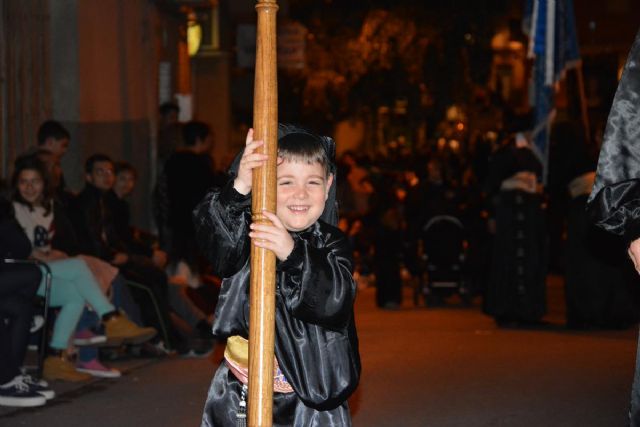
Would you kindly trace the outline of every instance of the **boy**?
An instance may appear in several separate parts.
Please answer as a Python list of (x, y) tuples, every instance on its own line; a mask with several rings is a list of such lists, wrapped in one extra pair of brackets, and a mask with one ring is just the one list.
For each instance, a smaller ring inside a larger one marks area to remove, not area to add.
[(273, 251), (277, 257), (276, 320), (273, 426), (350, 426), (351, 422), (347, 400), (357, 386), (360, 370), (357, 338), (353, 316), (353, 306), (356, 288), (352, 275), (352, 261), (347, 237), (336, 227), (334, 166), (333, 161), (334, 143), (330, 138), (320, 137), (291, 126), (281, 126), (278, 144), (277, 190), (277, 213), (263, 212), (272, 224), (251, 224), (250, 200), (252, 170), (265, 164), (266, 156), (255, 152), (264, 142), (253, 140), (253, 132), (249, 131), (245, 149), (237, 167), (232, 167), (232, 177), (224, 188), (212, 191), (195, 211), (197, 233), (211, 261), (216, 274), (224, 278), (213, 327), (214, 336), (228, 339), (224, 362), (218, 368), (212, 382), (203, 417), (203, 426), (234, 426), (243, 419), (246, 393), (247, 363), (249, 259), (250, 243)]

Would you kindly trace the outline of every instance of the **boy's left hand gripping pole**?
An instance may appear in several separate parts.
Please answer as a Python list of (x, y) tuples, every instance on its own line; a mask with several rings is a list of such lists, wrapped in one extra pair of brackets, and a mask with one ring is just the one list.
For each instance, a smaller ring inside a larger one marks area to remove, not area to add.
[[(276, 213), (276, 175), (278, 119), (277, 114), (277, 82), (276, 15), (278, 7), (275, 0), (259, 0), (256, 6), (257, 16), (257, 29), (254, 97), (254, 139), (265, 141), (262, 150), (269, 156), (265, 166), (254, 169), (252, 187), (252, 209), (253, 221), (260, 222), (269, 221), (261, 214), (264, 209)], [(275, 256), (273, 252), (251, 245), (251, 269), (249, 337), (248, 427), (272, 427), (275, 314)]]

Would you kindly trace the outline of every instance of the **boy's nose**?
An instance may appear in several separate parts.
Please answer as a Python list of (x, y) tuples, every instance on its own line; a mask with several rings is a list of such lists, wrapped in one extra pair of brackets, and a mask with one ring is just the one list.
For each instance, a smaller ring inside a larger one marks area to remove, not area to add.
[(306, 197), (307, 193), (305, 188), (303, 187), (298, 187), (294, 193), (294, 197), (297, 198), (302, 199)]

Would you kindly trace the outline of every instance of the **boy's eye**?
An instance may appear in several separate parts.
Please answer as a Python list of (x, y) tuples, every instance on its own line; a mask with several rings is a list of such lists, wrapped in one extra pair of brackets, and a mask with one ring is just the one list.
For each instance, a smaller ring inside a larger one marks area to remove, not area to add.
[(291, 183), (292, 182), (288, 180), (284, 180), (279, 182), (278, 181), (278, 185), (290, 185)]
[(318, 180), (313, 180), (308, 182), (310, 183), (308, 184), (313, 185), (321, 185), (322, 183), (322, 181)]

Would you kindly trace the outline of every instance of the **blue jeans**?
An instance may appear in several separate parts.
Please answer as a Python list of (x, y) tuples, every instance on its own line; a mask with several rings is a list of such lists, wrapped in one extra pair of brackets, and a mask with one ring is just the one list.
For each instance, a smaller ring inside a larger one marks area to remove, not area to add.
[[(60, 350), (66, 349), (70, 339), (76, 328), (86, 304), (90, 305), (100, 317), (105, 314), (114, 311), (115, 307), (111, 304), (102, 291), (98, 283), (84, 261), (78, 258), (68, 258), (47, 263), (51, 270), (52, 274), (51, 299), (50, 304), (54, 307), (62, 307), (53, 328), (53, 333), (50, 345), (53, 349)], [(37, 293), (40, 297), (44, 295), (44, 271), (43, 278)]]
[[(79, 320), (77, 324), (76, 331), (91, 329), (100, 324), (100, 320), (95, 312), (90, 310), (85, 307)], [(98, 349), (93, 346), (82, 346), (78, 348), (78, 361), (83, 362), (87, 362), (98, 358)]]

